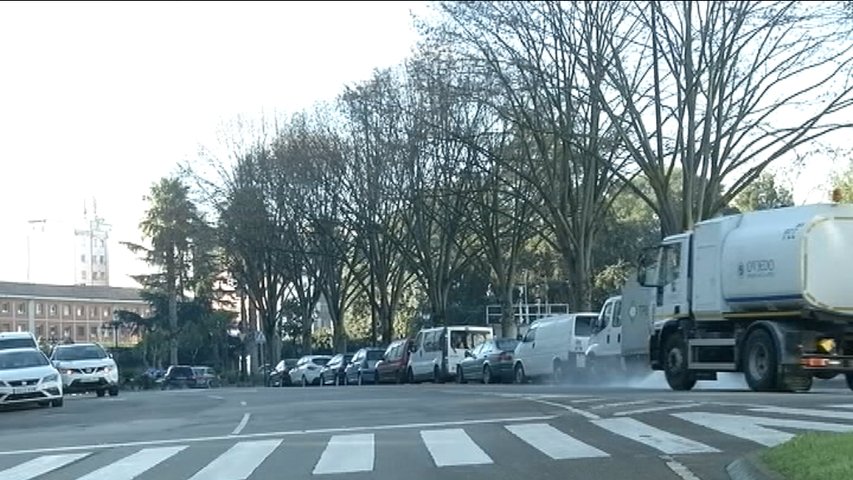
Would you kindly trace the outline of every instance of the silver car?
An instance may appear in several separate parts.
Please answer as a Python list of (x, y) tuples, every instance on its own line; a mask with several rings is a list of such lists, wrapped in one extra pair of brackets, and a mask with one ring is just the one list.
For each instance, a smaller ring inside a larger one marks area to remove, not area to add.
[(50, 405), (60, 408), (63, 404), (63, 389), (59, 373), (40, 350), (31, 348), (0, 349), (0, 405), (9, 404), (34, 403), (44, 406)]

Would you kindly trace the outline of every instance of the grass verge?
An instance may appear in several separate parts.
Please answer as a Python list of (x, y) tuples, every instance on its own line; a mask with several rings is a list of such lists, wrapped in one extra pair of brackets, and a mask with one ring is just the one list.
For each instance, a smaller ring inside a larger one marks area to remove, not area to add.
[(782, 475), (788, 480), (830, 480), (853, 479), (853, 433), (821, 433), (812, 432), (795, 436), (792, 440), (768, 450), (762, 454), (761, 459), (768, 467)]

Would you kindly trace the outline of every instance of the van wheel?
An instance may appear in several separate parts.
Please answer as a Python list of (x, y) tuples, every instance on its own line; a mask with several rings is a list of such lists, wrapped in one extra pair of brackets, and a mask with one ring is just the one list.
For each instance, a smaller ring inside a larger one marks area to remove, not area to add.
[(554, 360), (552, 370), (552, 379), (554, 384), (559, 384), (563, 382), (565, 378), (565, 375), (561, 361), (557, 359), (558, 360)]
[(514, 371), (514, 383), (519, 384), (526, 383), (526, 378), (523, 366), (520, 363), (515, 366)]
[(664, 349), (664, 371), (667, 382), (672, 389), (678, 391), (687, 391), (692, 389), (695, 385), (697, 380), (695, 374), (687, 369), (687, 347), (682, 335), (679, 333), (673, 333), (667, 337)]
[(438, 366), (435, 366), (434, 369), (433, 373), (434, 377), (433, 380), (435, 384), (443, 383), (443, 378), (441, 374), (441, 372)]
[(744, 368), (745, 378), (750, 388), (754, 391), (774, 391), (777, 387), (777, 372), (778, 362), (776, 348), (769, 334), (763, 329), (753, 330), (748, 338), (745, 347), (745, 363)]
[(467, 382), (464, 377), (464, 373), (461, 367), (462, 366), (457, 366), (457, 383), (462, 384), (467, 383)]

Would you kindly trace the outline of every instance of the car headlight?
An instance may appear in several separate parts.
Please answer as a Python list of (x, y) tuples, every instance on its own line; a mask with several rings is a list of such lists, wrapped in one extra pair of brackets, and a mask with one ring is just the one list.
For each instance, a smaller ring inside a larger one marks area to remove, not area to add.
[(114, 367), (108, 366), (107, 366), (103, 368), (103, 371), (108, 374), (112, 372), (113, 368)]
[(60, 372), (61, 374), (68, 375), (72, 374), (74, 372), (70, 369), (61, 369)]
[(42, 378), (42, 383), (56, 382), (60, 379), (58, 374), (51, 374)]

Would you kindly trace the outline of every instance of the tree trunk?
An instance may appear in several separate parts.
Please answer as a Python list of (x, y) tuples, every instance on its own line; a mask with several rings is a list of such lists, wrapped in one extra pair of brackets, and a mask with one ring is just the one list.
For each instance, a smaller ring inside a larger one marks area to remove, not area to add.
[(515, 338), (517, 334), (517, 326), (513, 314), (512, 289), (512, 284), (509, 283), (501, 289), (502, 292), (500, 297), (501, 317), (500, 322), (502, 331), (501, 336), (507, 338)]

